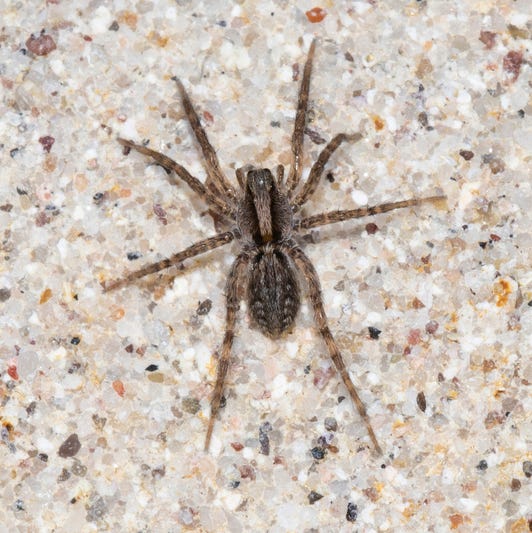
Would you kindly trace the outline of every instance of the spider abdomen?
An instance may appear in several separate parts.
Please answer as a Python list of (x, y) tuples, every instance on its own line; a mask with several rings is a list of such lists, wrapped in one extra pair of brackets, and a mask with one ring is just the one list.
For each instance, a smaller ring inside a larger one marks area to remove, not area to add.
[(300, 306), (300, 292), (296, 272), (291, 260), (284, 252), (272, 245), (267, 245), (259, 248), (250, 263), (250, 269), (247, 290), (247, 296), (249, 311), (252, 320), (264, 334), (274, 337), (278, 337), (292, 325), (294, 321)]

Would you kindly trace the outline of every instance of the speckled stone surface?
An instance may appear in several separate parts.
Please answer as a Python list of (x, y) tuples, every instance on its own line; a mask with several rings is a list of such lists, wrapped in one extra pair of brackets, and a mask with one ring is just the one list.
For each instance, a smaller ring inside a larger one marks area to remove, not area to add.
[[(248, 2), (167, 0), (9, 1), (0, 3), (0, 266), (0, 402), (1, 408), (0, 531), (292, 532), (529, 531), (532, 518), (531, 392), (532, 372), (531, 67), (531, 9), (529, 1), (344, 1), (323, 3), (275, 1)], [(274, 342), (250, 327), (242, 306), (222, 413), (208, 454), (203, 448), (216, 362), (224, 325), (224, 282), (238, 245), (228, 246), (118, 291), (103, 293), (101, 283), (177, 251), (219, 230), (203, 201), (137, 152), (126, 155), (116, 141), (118, 134), (166, 152), (204, 181), (205, 172), (171, 78), (177, 74), (187, 87), (228, 176), (245, 163), (268, 167), (290, 163), (290, 141), (300, 74), (312, 37), (318, 38), (305, 149), (306, 170), (334, 133), (362, 132), (363, 139), (336, 152), (305, 214), (445, 193), (447, 205), (427, 205), (313, 230), (302, 241), (321, 278), (330, 325), (370, 416), (385, 455), (376, 458), (364, 427), (328, 357), (305, 300), (293, 332)]]

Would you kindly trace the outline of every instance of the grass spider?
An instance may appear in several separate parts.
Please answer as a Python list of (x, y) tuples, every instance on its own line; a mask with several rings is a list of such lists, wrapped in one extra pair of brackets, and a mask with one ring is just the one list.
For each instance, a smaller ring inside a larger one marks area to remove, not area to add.
[(208, 450), (216, 417), (220, 408), (235, 334), (235, 325), (240, 302), (240, 289), (244, 290), (252, 323), (268, 336), (276, 338), (292, 326), (301, 304), (300, 281), (304, 279), (314, 314), (316, 326), (327, 347), (329, 354), (363, 421), (376, 451), (382, 452), (363, 403), (349, 375), (342, 356), (329, 327), (323, 303), (319, 279), (315, 268), (298, 243), (296, 234), (316, 227), (443, 199), (444, 195), (410, 199), (355, 209), (330, 211), (303, 218), (297, 216), (302, 207), (315, 192), (326, 164), (341, 143), (358, 141), (362, 135), (338, 134), (325, 146), (312, 166), (307, 179), (302, 181), (302, 153), (312, 67), (316, 43), (315, 39), (310, 46), (300, 86), (294, 128), (291, 143), (292, 160), (289, 172), (285, 180), (284, 166), (278, 165), (274, 176), (269, 169), (236, 169), (236, 176), (239, 188), (235, 188), (222, 171), (216, 154), (182, 83), (174, 77), (185, 113), (203, 156), (207, 179), (203, 184), (182, 166), (165, 155), (123, 138), (117, 139), (127, 150), (133, 149), (150, 157), (169, 173), (173, 172), (204, 200), (210, 209), (226, 223), (228, 230), (195, 243), (168, 258), (128, 273), (123, 278), (107, 281), (103, 288), (108, 291), (122, 287), (140, 278), (181, 263), (185, 260), (226, 245), (235, 240), (240, 243), (240, 250), (233, 263), (227, 279), (225, 332), (217, 364), (217, 371), (204, 449)]

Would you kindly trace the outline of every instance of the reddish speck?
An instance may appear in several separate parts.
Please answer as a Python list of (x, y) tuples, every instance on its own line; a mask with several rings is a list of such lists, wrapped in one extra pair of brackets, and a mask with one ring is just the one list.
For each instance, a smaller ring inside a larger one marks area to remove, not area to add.
[(523, 53), (520, 51), (511, 51), (503, 58), (503, 67), (505, 71), (512, 75), (512, 81), (515, 82), (519, 76), (522, 62), (523, 62)]
[(459, 155), (465, 159), (467, 161), (471, 160), (474, 156), (474, 154), (472, 151), (468, 150), (460, 150)]
[(501, 238), (498, 235), (494, 234), (490, 234), (490, 239), (494, 242), (500, 241)]
[(89, 36), (88, 35), (84, 35), (83, 38), (84, 40), (88, 42), (92, 42), (93, 39)]
[(310, 10), (306, 12), (307, 19), (312, 23), (318, 23), (322, 21), (326, 16), (326, 11), (319, 7), (315, 7)]
[(49, 153), (55, 141), (55, 138), (51, 136), (47, 135), (39, 138), (39, 142), (42, 146), (44, 151), (48, 153)]
[(232, 441), (231, 446), (235, 451), (241, 451), (244, 447), (241, 443), (237, 442), (233, 442)]
[(125, 393), (125, 388), (123, 383), (119, 380), (115, 380), (114, 382), (113, 380), (112, 386), (116, 393), (121, 397), (123, 397)]
[(29, 51), (38, 56), (44, 56), (57, 48), (55, 42), (51, 36), (45, 34), (43, 30), (37, 37), (32, 34), (26, 42), (26, 46)]
[(375, 502), (377, 501), (379, 497), (379, 493), (375, 487), (370, 487), (362, 490), (363, 493), (370, 501)]
[(485, 45), (487, 49), (492, 49), (495, 44), (496, 33), (489, 31), (481, 31), (480, 34), (479, 40)]
[(36, 215), (35, 220), (35, 222), (37, 227), (42, 227), (50, 222), (51, 220), (50, 218), (45, 211), (41, 211)]
[(368, 223), (365, 228), (367, 233), (370, 235), (371, 235), (375, 234), (378, 230), (378, 226), (374, 223)]
[(19, 376), (18, 374), (16, 365), (9, 365), (8, 368), (7, 372), (10, 377), (14, 380), (19, 380)]
[(159, 204), (155, 204), (154, 203), (153, 210), (157, 217), (163, 225), (167, 225), (168, 221), (167, 220), (167, 214), (163, 207)]
[(253, 467), (247, 464), (245, 464), (238, 467), (239, 472), (242, 479), (246, 479), (255, 480), (256, 478), (255, 469), (254, 471)]
[(407, 338), (408, 340), (408, 344), (412, 346), (413, 345), (418, 345), (421, 339), (421, 331), (418, 329), (411, 329), (409, 333)]
[(429, 334), (435, 334), (439, 327), (439, 325), (437, 321), (431, 320), (425, 326), (425, 331)]
[(320, 368), (315, 371), (314, 374), (313, 384), (321, 391), (327, 384), (330, 379), (336, 372), (330, 367), (325, 369)]
[(292, 81), (298, 81), (300, 72), (300, 68), (298, 63), (294, 63), (292, 66)]
[(421, 309), (425, 307), (425, 306), (422, 301), (415, 297), (412, 302), (412, 307), (415, 309)]
[(135, 351), (137, 354), (141, 356), (141, 357), (145, 355), (146, 351), (146, 347), (144, 346), (139, 346)]
[(212, 114), (210, 112), (206, 111), (204, 111), (203, 114), (204, 120), (210, 124), (211, 124), (214, 122), (214, 118)]

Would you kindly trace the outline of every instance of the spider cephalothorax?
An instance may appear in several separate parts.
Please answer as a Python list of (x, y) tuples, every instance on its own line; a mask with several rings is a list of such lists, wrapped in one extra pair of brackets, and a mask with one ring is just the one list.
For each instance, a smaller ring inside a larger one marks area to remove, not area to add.
[(293, 324), (300, 305), (300, 292), (295, 265), (283, 247), (292, 245), (293, 216), (291, 207), (281, 181), (276, 182), (269, 169), (261, 169), (248, 171), (243, 197), (239, 204), (237, 223), (245, 246), (249, 254), (249, 261), (246, 292), (250, 316), (254, 324), (260, 328), (263, 333), (276, 338)]
[(350, 377), (340, 352), (329, 328), (323, 304), (319, 280), (315, 269), (295, 238), (299, 232), (315, 227), (416, 205), (423, 202), (441, 200), (444, 196), (405, 200), (356, 209), (329, 211), (294, 221), (294, 215), (315, 192), (324, 168), (331, 156), (343, 142), (360, 140), (361, 135), (337, 134), (324, 148), (311, 168), (307, 180), (301, 181), (301, 162), (311, 74), (315, 45), (314, 40), (310, 47), (300, 88), (295, 122), (291, 145), (292, 161), (288, 178), (284, 180), (284, 167), (278, 165), (275, 178), (269, 169), (251, 169), (245, 174), (242, 168), (237, 169), (236, 176), (240, 189), (236, 190), (221, 170), (216, 153), (209, 141), (186, 91), (180, 81), (175, 78), (186, 115), (203, 155), (207, 178), (204, 184), (167, 156), (131, 141), (119, 138), (119, 142), (128, 150), (132, 148), (151, 157), (169, 172), (173, 172), (207, 202), (209, 207), (227, 226), (228, 230), (196, 243), (166, 259), (129, 273), (125, 277), (105, 283), (105, 290), (115, 289), (147, 275), (181, 263), (187, 259), (237, 240), (242, 245), (229, 273), (226, 288), (226, 326), (217, 366), (217, 376), (211, 403), (211, 411), (205, 442), (205, 450), (209, 447), (215, 419), (221, 403), (225, 381), (228, 370), (241, 289), (247, 300), (252, 323), (268, 336), (276, 338), (293, 325), (300, 306), (300, 282), (304, 279), (318, 330), (325, 342), (330, 356), (365, 424), (376, 451), (382, 453), (364, 406)]

